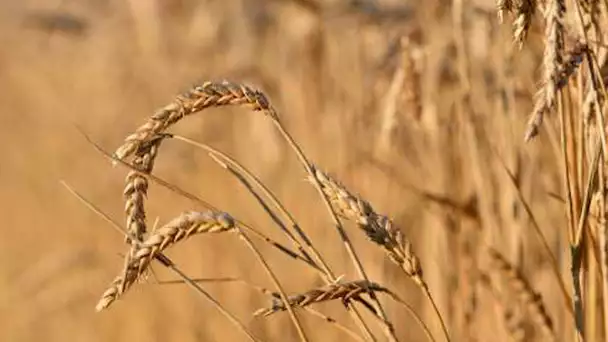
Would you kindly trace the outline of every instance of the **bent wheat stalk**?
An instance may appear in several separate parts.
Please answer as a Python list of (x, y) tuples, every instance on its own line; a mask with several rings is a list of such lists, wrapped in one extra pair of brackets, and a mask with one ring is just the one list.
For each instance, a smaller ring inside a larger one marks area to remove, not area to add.
[(197, 86), (185, 93), (176, 97), (172, 103), (160, 109), (132, 134), (126, 138), (124, 144), (115, 151), (116, 158), (123, 160), (131, 155), (144, 143), (159, 134), (164, 132), (168, 128), (187, 116), (211, 107), (217, 107), (231, 105), (247, 105), (252, 107), (254, 111), (263, 111), (269, 115), (274, 115), (274, 112), (269, 110), (270, 106), (266, 96), (261, 92), (244, 85), (225, 81), (223, 82), (206, 82), (199, 86)]

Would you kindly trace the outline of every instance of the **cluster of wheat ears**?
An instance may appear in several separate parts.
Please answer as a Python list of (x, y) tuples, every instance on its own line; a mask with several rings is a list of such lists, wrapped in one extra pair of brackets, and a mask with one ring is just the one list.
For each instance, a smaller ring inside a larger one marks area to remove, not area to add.
[[(409, 311), (431, 341), (439, 340), (415, 311), (387, 285), (377, 283), (369, 278), (348, 236), (352, 234), (363, 234), (387, 256), (419, 289), (432, 308), (445, 340), (454, 339), (444, 316), (435, 303), (423, 271), (423, 262), (417, 256), (413, 244), (391, 218), (376, 211), (372, 205), (310, 161), (285, 127), (278, 112), (264, 93), (246, 85), (224, 81), (204, 83), (177, 97), (168, 105), (160, 109), (123, 142), (112, 156), (114, 162), (128, 168), (124, 192), (126, 223), (123, 231), (128, 248), (122, 269), (101, 296), (96, 308), (102, 311), (114, 303), (145, 275), (154, 260), (173, 271), (200, 295), (208, 300), (252, 341), (260, 341), (247, 327), (212, 297), (195, 281), (186, 275), (164, 254), (165, 250), (196, 234), (215, 233), (236, 233), (250, 249), (274, 283), (275, 291), (265, 291), (271, 299), (270, 305), (255, 312), (256, 316), (266, 316), (286, 310), (302, 342), (309, 340), (295, 310), (304, 310), (325, 319), (357, 340), (377, 340), (369, 321), (364, 319), (362, 309), (370, 312), (388, 340), (397, 341), (393, 321), (387, 314), (377, 296), (387, 296)], [(606, 228), (606, 164), (608, 157), (604, 119), (606, 92), (603, 66), (605, 57), (600, 53), (602, 46), (601, 6), (600, 1), (580, 0), (566, 4), (566, 0), (497, 0), (498, 20), (513, 17), (515, 44), (525, 45), (530, 28), (536, 18), (545, 25), (543, 75), (525, 135), (527, 141), (538, 135), (544, 118), (550, 115), (559, 119), (564, 168), (565, 205), (570, 242), (572, 290), (568, 291), (551, 250), (537, 226), (538, 235), (553, 266), (564, 299), (563, 308), (570, 311), (577, 338), (584, 339), (585, 319), (608, 319), (608, 232)], [(306, 232), (269, 188), (237, 161), (213, 147), (167, 132), (171, 127), (188, 116), (209, 108), (229, 105), (246, 106), (274, 126), (292, 149), (327, 209), (332, 223), (357, 271), (358, 279), (342, 279), (326, 261)], [(203, 149), (253, 195), (259, 204), (291, 243), (284, 245), (268, 237), (264, 232), (253, 227), (153, 175), (154, 163), (165, 139), (176, 139)], [(538, 331), (536, 338), (553, 341), (559, 339), (540, 293), (536, 292), (519, 269), (494, 247), (485, 246), (489, 268), (479, 277), (501, 304), (505, 325), (515, 340), (525, 340), (525, 329), (531, 325)], [(268, 244), (290, 258), (316, 271), (325, 282), (325, 286), (294, 294), (288, 294), (250, 237)], [(170, 188), (208, 208), (205, 212), (186, 211), (158, 228), (149, 229), (145, 210), (150, 182)], [(311, 305), (319, 302), (340, 300), (360, 330), (355, 332), (313, 309)], [(591, 275), (586, 268), (588, 258), (596, 258), (601, 266), (602, 304), (591, 303), (580, 285)], [(587, 317), (587, 306), (599, 306), (596, 317)], [(350, 232), (344, 221), (352, 221), (359, 232)], [(526, 309), (525, 315), (514, 311), (515, 302)], [(507, 288), (508, 296), (496, 288)], [(569, 23), (568, 14), (577, 19)], [(608, 333), (608, 322), (603, 327)], [(580, 110), (573, 109), (578, 103)]]

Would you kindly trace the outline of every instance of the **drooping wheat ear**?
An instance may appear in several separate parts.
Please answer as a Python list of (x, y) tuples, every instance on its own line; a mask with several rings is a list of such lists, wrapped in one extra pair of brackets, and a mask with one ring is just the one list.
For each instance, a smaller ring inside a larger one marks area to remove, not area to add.
[(181, 95), (177, 96), (172, 103), (160, 109), (132, 134), (126, 138), (124, 144), (115, 151), (115, 157), (122, 160), (133, 154), (141, 144), (161, 133), (184, 117), (210, 107), (216, 107), (228, 105), (248, 105), (252, 107), (254, 111), (264, 111), (267, 115), (276, 116), (276, 112), (272, 109), (268, 100), (262, 92), (245, 85), (225, 81), (223, 82), (206, 82)]
[[(358, 300), (362, 294), (372, 292), (383, 292), (390, 293), (387, 289), (375, 283), (369, 281), (362, 280), (356, 281), (332, 284), (321, 288), (311, 290), (301, 294), (290, 296), (288, 298), (289, 305), (296, 307), (305, 307), (315, 303), (340, 299), (345, 303), (351, 300)], [(285, 304), (278, 298), (274, 296), (271, 308), (258, 309), (253, 316), (268, 316), (280, 311), (286, 311)]]
[(109, 306), (131, 287), (146, 270), (153, 259), (158, 256), (166, 249), (179, 241), (196, 234), (213, 233), (223, 232), (232, 230), (235, 226), (234, 221), (230, 215), (220, 212), (206, 211), (208, 212), (187, 212), (182, 214), (165, 225), (151, 233), (138, 247), (138, 248), (132, 255), (122, 276), (117, 277), (103, 294), (96, 307), (97, 311), (101, 311)]
[(536, 0), (520, 0), (517, 5), (515, 9), (515, 19), (513, 23), (514, 29), (514, 41), (518, 44), (521, 49), (527, 38), (528, 34), (537, 5)]
[(341, 184), (317, 168), (313, 166), (313, 171), (315, 176), (320, 183), (324, 192), (328, 197), (332, 205), (338, 214), (349, 220), (355, 221), (371, 241), (382, 247), (386, 252), (391, 260), (400, 266), (405, 273), (421, 287), (427, 286), (423, 278), (423, 272), (418, 258), (414, 253), (410, 242), (397, 227), (395, 227), (389, 218), (385, 216), (377, 214), (369, 203), (361, 198), (352, 194)]
[[(560, 65), (556, 73), (557, 77), (551, 81), (551, 85), (547, 88), (547, 83), (545, 79), (543, 86), (537, 94), (533, 111), (527, 124), (527, 128), (524, 137), (526, 142), (534, 138), (538, 133), (540, 126), (543, 122), (545, 113), (552, 109), (555, 105), (555, 95), (568, 84), (571, 76), (576, 72), (583, 61), (589, 47), (578, 39), (571, 48), (567, 50)], [(549, 99), (548, 91), (553, 93), (552, 102), (550, 105), (548, 101)]]
[(556, 339), (551, 318), (548, 314), (541, 295), (534, 291), (521, 272), (507, 261), (507, 259), (494, 249), (488, 249), (492, 269), (500, 273), (508, 282), (508, 286), (519, 299), (526, 308), (534, 321), (540, 328), (547, 339), (554, 342)]
[(496, 6), (498, 18), (501, 23), (503, 22), (504, 18), (504, 14), (512, 12), (514, 5), (512, 0), (497, 0), (496, 2)]
[[(126, 184), (123, 194), (125, 201), (126, 227), (128, 234), (125, 242), (133, 244), (135, 249), (136, 241), (131, 241), (130, 236), (136, 238), (138, 242), (142, 240), (146, 231), (146, 223), (145, 200), (147, 196), (148, 186), (148, 181), (146, 177), (135, 171), (131, 170), (126, 177)], [(133, 166), (138, 170), (145, 173), (151, 173), (154, 163), (162, 138), (159, 137), (139, 145), (134, 153)]]

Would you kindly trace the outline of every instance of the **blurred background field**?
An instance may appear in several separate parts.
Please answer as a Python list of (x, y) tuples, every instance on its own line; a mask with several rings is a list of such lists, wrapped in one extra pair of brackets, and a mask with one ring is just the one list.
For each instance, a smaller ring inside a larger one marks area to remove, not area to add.
[[(543, 47), (536, 22), (522, 51), (513, 42), (510, 22), (498, 23), (494, 0), (425, 1), (369, 0), (164, 0), (8, 1), (0, 1), (0, 206), (3, 220), (0, 242), (0, 341), (241, 341), (243, 336), (220, 315), (183, 285), (158, 285), (152, 276), (105, 312), (94, 313), (95, 302), (122, 266), (123, 238), (61, 187), (60, 179), (69, 183), (116, 220), (123, 222), (121, 190), (126, 169), (114, 167), (77, 132), (75, 125), (110, 152), (158, 108), (170, 102), (174, 96), (203, 81), (225, 79), (254, 85), (266, 91), (285, 123), (311, 159), (394, 219), (413, 242), (433, 293), (456, 341), (510, 340), (497, 303), (475, 278), (486, 267), (478, 256), (483, 246), (494, 246), (522, 269), (532, 286), (543, 295), (559, 336), (572, 336), (572, 325), (547, 260), (506, 169), (511, 171), (555, 253), (565, 276), (568, 268), (559, 144), (555, 118), (549, 118), (538, 139), (525, 145), (522, 139), (537, 83)], [(303, 170), (269, 121), (247, 110), (231, 107), (206, 111), (183, 120), (173, 131), (227, 151), (257, 174), (284, 201), (337, 272), (352, 280), (357, 275)], [(158, 158), (155, 173), (284, 242), (283, 237), (247, 192), (203, 153), (176, 141), (169, 141)], [(192, 277), (241, 277), (255, 284), (273, 288), (263, 271), (235, 235), (196, 236), (168, 254)], [(240, 284), (202, 284), (225, 306), (244, 320), (256, 335), (269, 342), (298, 340), (287, 314), (253, 319), (252, 312), (270, 303), (268, 298)], [(416, 308), (440, 339), (438, 321), (416, 287), (351, 225), (347, 226), (371, 279), (392, 288)], [(290, 294), (323, 285), (319, 276), (262, 243), (258, 244)], [(192, 202), (153, 184), (150, 189), (149, 219), (165, 222), (186, 209), (198, 209)], [(423, 333), (404, 309), (383, 298), (402, 341), (425, 341)], [(325, 341), (349, 338), (333, 326), (303, 312), (301, 316), (312, 340)], [(339, 303), (326, 303), (318, 308), (356, 330)], [(170, 273), (155, 265), (157, 279), (174, 279)], [(531, 329), (526, 340), (539, 338)]]

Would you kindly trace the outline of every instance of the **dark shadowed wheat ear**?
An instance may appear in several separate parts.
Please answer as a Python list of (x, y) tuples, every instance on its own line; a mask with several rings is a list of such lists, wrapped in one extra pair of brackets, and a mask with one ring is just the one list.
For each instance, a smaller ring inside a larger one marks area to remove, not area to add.
[(497, 251), (490, 248), (488, 252), (492, 269), (506, 279), (508, 287), (527, 309), (532, 318), (536, 324), (542, 331), (548, 341), (555, 341), (556, 337), (553, 326), (552, 320), (547, 311), (540, 294), (535, 292), (522, 273), (515, 267), (508, 262), (506, 258)]
[(226, 213), (207, 211), (209, 212), (187, 212), (182, 214), (154, 232), (144, 240), (136, 251), (131, 257), (123, 274), (115, 279), (103, 294), (96, 307), (98, 311), (102, 310), (108, 307), (130, 288), (145, 271), (148, 267), (151, 261), (167, 248), (176, 243), (195, 234), (211, 233), (215, 233), (228, 231), (234, 229), (234, 220)]

